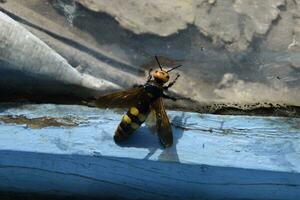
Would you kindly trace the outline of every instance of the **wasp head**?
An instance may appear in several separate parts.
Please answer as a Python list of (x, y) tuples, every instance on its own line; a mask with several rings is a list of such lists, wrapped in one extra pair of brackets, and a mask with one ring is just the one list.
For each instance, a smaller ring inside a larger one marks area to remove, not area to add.
[(170, 77), (167, 71), (161, 70), (156, 70), (153, 74), (154, 79), (158, 81), (163, 83), (167, 83), (168, 82)]
[(159, 82), (165, 84), (163, 83), (167, 83), (169, 81), (170, 75), (169, 77), (169, 72), (181, 66), (182, 65), (179, 65), (168, 70), (167, 71), (163, 69), (156, 55), (155, 58), (157, 62), (160, 69), (161, 70), (156, 70), (153, 75), (154, 79)]

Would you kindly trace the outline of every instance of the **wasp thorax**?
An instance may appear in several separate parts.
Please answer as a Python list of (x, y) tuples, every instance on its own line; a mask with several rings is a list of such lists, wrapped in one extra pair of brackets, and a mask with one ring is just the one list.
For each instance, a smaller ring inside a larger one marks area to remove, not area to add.
[(160, 81), (164, 83), (168, 82), (170, 77), (169, 76), (168, 72), (167, 72), (163, 70), (156, 70), (153, 75), (153, 76), (155, 79)]

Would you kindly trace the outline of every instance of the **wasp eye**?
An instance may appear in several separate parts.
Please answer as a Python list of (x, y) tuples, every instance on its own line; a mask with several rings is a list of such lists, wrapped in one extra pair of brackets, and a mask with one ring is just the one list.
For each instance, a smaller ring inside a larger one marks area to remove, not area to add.
[(159, 72), (157, 71), (156, 69), (155, 73)]
[(169, 78), (169, 75), (165, 76), (168, 78)]

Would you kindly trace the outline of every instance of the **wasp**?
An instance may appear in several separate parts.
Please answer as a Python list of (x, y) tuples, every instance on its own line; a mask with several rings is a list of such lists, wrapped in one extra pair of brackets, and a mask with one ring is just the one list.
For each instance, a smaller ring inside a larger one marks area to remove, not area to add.
[(146, 83), (142, 85), (139, 85), (127, 90), (108, 94), (98, 97), (96, 101), (94, 102), (97, 107), (109, 107), (122, 108), (126, 107), (129, 108), (126, 114), (123, 115), (122, 119), (115, 132), (114, 141), (118, 143), (126, 139), (130, 136), (144, 123), (150, 112), (154, 113), (156, 128), (160, 143), (165, 147), (170, 147), (173, 143), (173, 135), (169, 120), (164, 107), (163, 98), (170, 99), (176, 101), (177, 98), (170, 96), (166, 93), (169, 88), (172, 87), (180, 76), (178, 73), (176, 77), (172, 82), (169, 82), (170, 78), (169, 72), (177, 68), (182, 66), (182, 64), (168, 70), (164, 70), (156, 55), (155, 58), (160, 69), (153, 72), (150, 68)]

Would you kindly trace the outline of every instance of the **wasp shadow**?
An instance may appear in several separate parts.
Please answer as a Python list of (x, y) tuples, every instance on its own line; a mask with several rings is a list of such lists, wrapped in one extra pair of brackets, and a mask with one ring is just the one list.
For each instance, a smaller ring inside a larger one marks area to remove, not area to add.
[(156, 134), (153, 134), (149, 128), (147, 126), (143, 125), (134, 133), (127, 139), (125, 141), (119, 142), (118, 141), (117, 145), (124, 147), (145, 148), (150, 149), (162, 149), (164, 148), (160, 145), (159, 140)]
[(182, 112), (180, 116), (176, 116), (172, 119), (171, 124), (172, 124), (173, 136), (174, 138), (172, 147), (165, 149), (162, 152), (158, 157), (158, 160), (163, 161), (178, 162), (180, 161), (179, 158), (177, 151), (177, 145), (179, 141), (182, 137), (185, 129), (183, 128), (186, 126), (188, 118), (190, 118), (190, 116), (188, 117), (186, 117), (184, 112)]
[(158, 150), (161, 151), (160, 155), (158, 156), (158, 160), (165, 161), (169, 161), (174, 162), (179, 161), (179, 159), (177, 151), (177, 145), (179, 141), (182, 137), (184, 132), (184, 128), (180, 128), (185, 126), (189, 117), (186, 117), (184, 112), (182, 112), (180, 116), (175, 116), (171, 121), (172, 128), (173, 134), (173, 144), (172, 146), (168, 148), (164, 148), (160, 143), (157, 135), (152, 133), (152, 131), (146, 126), (145, 125), (141, 127), (129, 138), (121, 143), (117, 144), (120, 146), (124, 147), (145, 148), (149, 150), (149, 152), (145, 157), (144, 159), (148, 160), (149, 158), (155, 154)]

